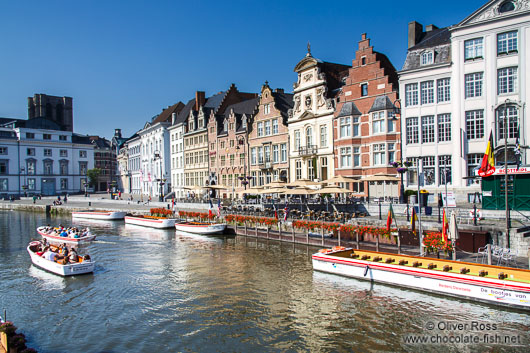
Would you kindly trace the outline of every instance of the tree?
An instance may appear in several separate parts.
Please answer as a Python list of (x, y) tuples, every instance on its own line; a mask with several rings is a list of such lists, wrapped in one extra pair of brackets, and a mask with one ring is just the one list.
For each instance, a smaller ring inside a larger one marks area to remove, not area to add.
[(98, 179), (101, 174), (101, 169), (99, 168), (94, 168), (87, 171), (87, 175), (89, 180), (89, 185), (94, 188), (97, 189), (98, 181)]

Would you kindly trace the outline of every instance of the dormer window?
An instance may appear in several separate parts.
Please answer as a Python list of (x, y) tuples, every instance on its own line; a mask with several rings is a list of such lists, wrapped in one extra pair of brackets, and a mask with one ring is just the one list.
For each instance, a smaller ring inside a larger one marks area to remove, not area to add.
[(264, 114), (269, 114), (270, 112), (270, 104), (265, 104), (264, 107)]
[(243, 118), (242, 121), (242, 128), (246, 129), (247, 125), (247, 123), (246, 118)]
[(202, 116), (200, 119), (199, 117), (198, 124), (198, 128), (203, 128), (204, 126), (204, 119)]
[(228, 122), (226, 119), (224, 122), (224, 131), (228, 131)]
[(194, 129), (194, 123), (193, 119), (190, 119), (189, 122), (188, 127), (189, 125), (189, 131), (193, 131)]
[(434, 52), (432, 51), (426, 51), (421, 54), (421, 65), (429, 65), (434, 63)]
[(499, 13), (503, 13), (510, 12), (515, 10), (515, 6), (513, 2), (511, 1), (506, 1), (500, 5), (499, 8)]

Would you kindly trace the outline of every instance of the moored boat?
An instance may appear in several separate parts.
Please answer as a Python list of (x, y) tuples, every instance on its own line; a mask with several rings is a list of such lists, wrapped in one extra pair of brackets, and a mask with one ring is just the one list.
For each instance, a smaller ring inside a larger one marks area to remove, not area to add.
[(323, 249), (312, 256), (312, 261), (314, 270), (355, 278), (405, 287), (490, 303), (521, 308), (530, 310), (530, 271), (526, 270), (503, 267), (421, 257), (360, 250), (348, 249), (341, 247), (336, 247), (332, 249)]
[(126, 212), (116, 211), (76, 211), (72, 213), (72, 218), (94, 219), (103, 220), (121, 220), (125, 218)]
[(218, 234), (223, 233), (226, 227), (226, 224), (222, 224), (194, 222), (181, 222), (175, 224), (176, 230), (191, 233), (207, 235), (210, 234)]
[(34, 265), (52, 273), (62, 276), (68, 276), (92, 273), (94, 270), (95, 262), (86, 257), (79, 257), (77, 262), (64, 264), (49, 260), (36, 253), (41, 250), (41, 243), (37, 241), (29, 243), (27, 250)]
[(170, 228), (174, 227), (177, 220), (172, 218), (159, 217), (151, 216), (138, 216), (125, 216), (125, 223), (128, 224), (138, 225), (148, 227), (160, 229), (165, 228)]
[[(86, 233), (82, 234), (77, 233), (73, 233), (66, 237), (60, 235), (59, 228), (50, 228), (45, 226), (37, 227), (37, 232), (44, 238), (51, 242), (58, 243), (64, 243), (74, 245), (90, 241), (95, 240), (96, 235), (91, 233), (89, 229), (87, 229)], [(78, 236), (77, 238), (74, 236)]]

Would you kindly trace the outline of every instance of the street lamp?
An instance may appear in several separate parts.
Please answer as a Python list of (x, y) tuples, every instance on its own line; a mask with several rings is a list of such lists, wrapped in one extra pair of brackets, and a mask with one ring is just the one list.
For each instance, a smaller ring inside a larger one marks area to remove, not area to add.
[(240, 145), (243, 145), (243, 150), (244, 158), (243, 163), (244, 171), (243, 176), (240, 176), (239, 178), (244, 186), (245, 191), (248, 183), (248, 181), (244, 180), (247, 178), (246, 171), (246, 158), (247, 158), (245, 145), (245, 138), (243, 137), (241, 137), (237, 139), (238, 143), (237, 144), (236, 150), (240, 150)]
[[(393, 120), (399, 122), (400, 132), (400, 151), (399, 149), (400, 157), (400, 166), (403, 167), (403, 152), (401, 120), (401, 104), (400, 99), (396, 99), (393, 104), (394, 109), (393, 107), (394, 115)], [(402, 170), (400, 171), (398, 170), (401, 180), (400, 181), (400, 190), (399, 201), (401, 204), (405, 204), (404, 197), (405, 192), (404, 187), (404, 180), (403, 175), (405, 171), (406, 170)], [(399, 109), (396, 104), (396, 103), (399, 103)], [(399, 114), (399, 119), (398, 117)]]
[(163, 202), (163, 190), (164, 180), (162, 177), (162, 159), (161, 154), (157, 151), (155, 151), (153, 160), (155, 161), (159, 160), (160, 161), (159, 166), (160, 164), (160, 171), (159, 178), (155, 179), (159, 182), (159, 202)]
[(21, 187), (24, 192), (24, 196), (27, 196), (27, 189), (26, 180), (25, 167), (21, 167), (20, 170), (21, 174), (23, 175), (24, 181), (22, 187)]

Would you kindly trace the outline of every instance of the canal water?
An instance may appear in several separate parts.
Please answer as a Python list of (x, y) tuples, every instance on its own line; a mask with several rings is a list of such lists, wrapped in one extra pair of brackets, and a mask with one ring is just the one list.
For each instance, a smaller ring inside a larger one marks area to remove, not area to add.
[[(7, 318), (15, 323), (27, 337), (28, 345), (42, 352), (216, 352), (280, 351), (284, 352), (327, 351), (389, 352), (410, 351), (441, 351), (440, 342), (450, 342), (447, 351), (476, 351), (489, 350), (522, 352), (530, 349), (530, 313), (486, 305), (382, 285), (313, 272), (309, 256), (318, 249), (284, 243), (241, 237), (211, 237), (176, 233), (171, 230), (154, 230), (124, 225), (123, 221), (75, 222), (81, 226), (89, 226), (97, 236), (97, 241), (82, 247), (81, 252), (88, 252), (97, 263), (94, 274), (65, 278), (48, 273), (33, 266), (25, 248), (29, 241), (38, 238), (35, 227), (46, 224), (72, 225), (71, 218), (47, 218), (44, 214), (8, 211), (0, 213), (0, 310), (7, 309)], [(488, 334), (502, 338), (514, 336), (517, 341), (507, 344), (462, 344), (465, 334), (483, 337)], [(420, 345), (403, 342), (410, 335), (427, 336), (434, 344)], [(456, 323), (469, 324), (468, 329), (449, 331), (449, 326)], [(495, 324), (495, 329), (485, 330), (484, 324)]]

